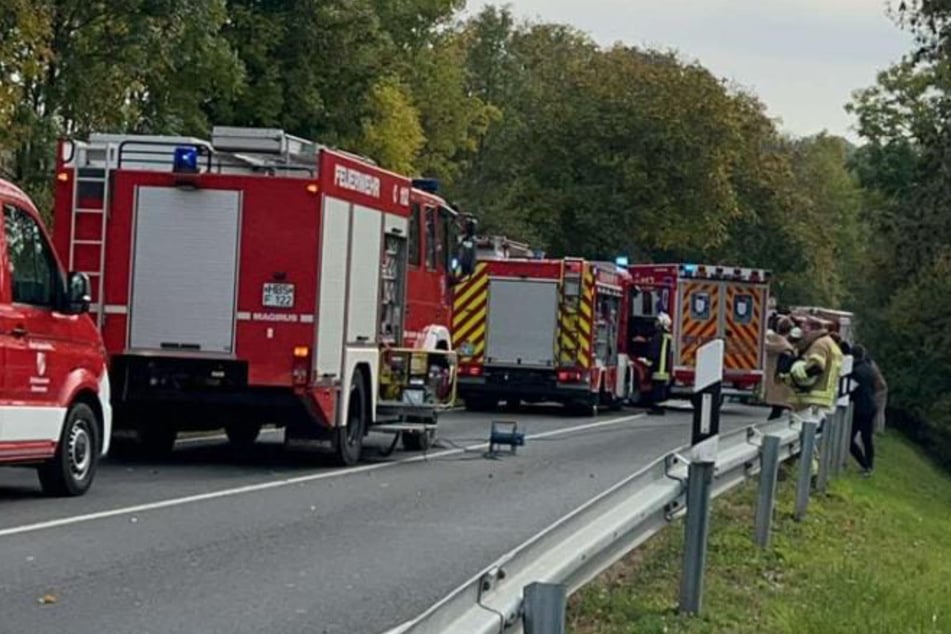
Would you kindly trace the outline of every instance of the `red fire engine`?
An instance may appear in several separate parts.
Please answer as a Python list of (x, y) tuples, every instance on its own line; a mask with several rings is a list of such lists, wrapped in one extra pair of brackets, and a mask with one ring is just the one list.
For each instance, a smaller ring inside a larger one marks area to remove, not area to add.
[(508, 403), (554, 401), (596, 412), (598, 406), (619, 407), (628, 397), (630, 378), (627, 355), (619, 347), (619, 334), (626, 327), (623, 294), (629, 275), (615, 266), (578, 259), (492, 259), (477, 262), (474, 273), (459, 283), (455, 291), (453, 337), (460, 361), (459, 393), (468, 409), (490, 409), (503, 400)]
[(449, 249), (455, 213), (433, 193), (414, 188), (411, 179), (381, 169), (364, 159), (271, 129), (215, 128), (210, 141), (187, 137), (95, 134), (86, 141), (62, 141), (57, 166), (55, 243), (71, 269), (87, 272), (93, 283), (93, 305), (109, 354), (116, 428), (137, 430), (143, 450), (170, 451), (179, 430), (224, 428), (234, 445), (254, 443), (264, 422), (284, 426), (286, 441), (308, 440), (329, 446), (342, 464), (356, 463), (369, 428), (401, 434), (408, 449), (424, 446), (431, 437), (437, 412), (452, 402), (454, 387), (454, 356), (449, 351)]
[[(628, 336), (632, 343), (631, 356), (637, 359), (642, 353), (636, 347), (652, 333), (659, 312), (666, 312), (672, 319), (673, 355), (674, 360), (672, 394), (688, 394), (693, 386), (696, 352), (705, 342), (722, 338), (725, 343), (724, 374), (724, 395), (750, 396), (761, 382), (763, 376), (766, 317), (770, 273), (764, 270), (721, 266), (682, 264), (643, 264), (629, 266), (631, 277)], [(637, 381), (644, 387), (649, 386), (649, 370), (636, 363)]]

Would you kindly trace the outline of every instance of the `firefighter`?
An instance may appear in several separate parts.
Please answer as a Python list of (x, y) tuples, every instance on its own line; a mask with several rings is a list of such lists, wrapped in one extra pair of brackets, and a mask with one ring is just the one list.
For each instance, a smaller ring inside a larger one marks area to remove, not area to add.
[(790, 406), (797, 412), (810, 411), (817, 418), (822, 414), (831, 412), (835, 408), (838, 395), (838, 386), (843, 357), (841, 350), (825, 328), (817, 328), (804, 333), (798, 328), (794, 328), (790, 333), (790, 339), (800, 356), (784, 376), (786, 383), (792, 387)]
[(661, 312), (657, 317), (655, 332), (648, 345), (647, 357), (645, 361), (651, 372), (652, 386), (647, 402), (650, 408), (650, 414), (657, 415), (664, 415), (665, 411), (659, 404), (667, 400), (671, 377), (672, 351), (671, 318), (665, 313)]
[(772, 407), (768, 420), (774, 420), (782, 416), (783, 412), (789, 408), (789, 404), (792, 393), (790, 387), (779, 378), (786, 371), (793, 361), (787, 363), (786, 359), (790, 357), (795, 358), (795, 350), (793, 345), (787, 338), (793, 327), (792, 320), (784, 316), (779, 316), (767, 331), (765, 344), (766, 350), (766, 368), (764, 382), (764, 402)]

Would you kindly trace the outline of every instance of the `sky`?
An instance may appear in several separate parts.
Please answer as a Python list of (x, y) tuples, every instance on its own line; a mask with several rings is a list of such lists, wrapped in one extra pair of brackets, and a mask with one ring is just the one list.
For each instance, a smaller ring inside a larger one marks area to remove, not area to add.
[(509, 5), (514, 14), (522, 18), (570, 24), (589, 34), (602, 46), (620, 42), (630, 45), (677, 50), (685, 59), (699, 61), (717, 75), (732, 80), (759, 96), (783, 131), (804, 137), (824, 130), (857, 141), (853, 118), (843, 109), (855, 90), (874, 84), (877, 73), (900, 59), (913, 45), (910, 35), (897, 27), (886, 14), (887, 0), (507, 0), (491, 1), (469, 0), (467, 12), (474, 13), (487, 4)]

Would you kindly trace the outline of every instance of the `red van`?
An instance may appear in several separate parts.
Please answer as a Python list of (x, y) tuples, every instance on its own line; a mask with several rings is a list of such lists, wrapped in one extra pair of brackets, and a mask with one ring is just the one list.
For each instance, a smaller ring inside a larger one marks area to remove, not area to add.
[(112, 418), (106, 352), (99, 332), (89, 315), (90, 279), (80, 272), (65, 275), (34, 205), (20, 189), (0, 179), (0, 201), (5, 229), (0, 233), (0, 464), (37, 466), (43, 491), (52, 495), (75, 496), (87, 492), (93, 480), (98, 460), (108, 452)]

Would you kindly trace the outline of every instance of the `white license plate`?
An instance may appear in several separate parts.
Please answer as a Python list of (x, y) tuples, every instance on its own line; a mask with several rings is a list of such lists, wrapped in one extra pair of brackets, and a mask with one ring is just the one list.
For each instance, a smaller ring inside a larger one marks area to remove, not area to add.
[(294, 296), (295, 288), (293, 284), (271, 283), (265, 283), (263, 286), (263, 298), (262, 302), (264, 307), (285, 308), (292, 308), (294, 305)]

